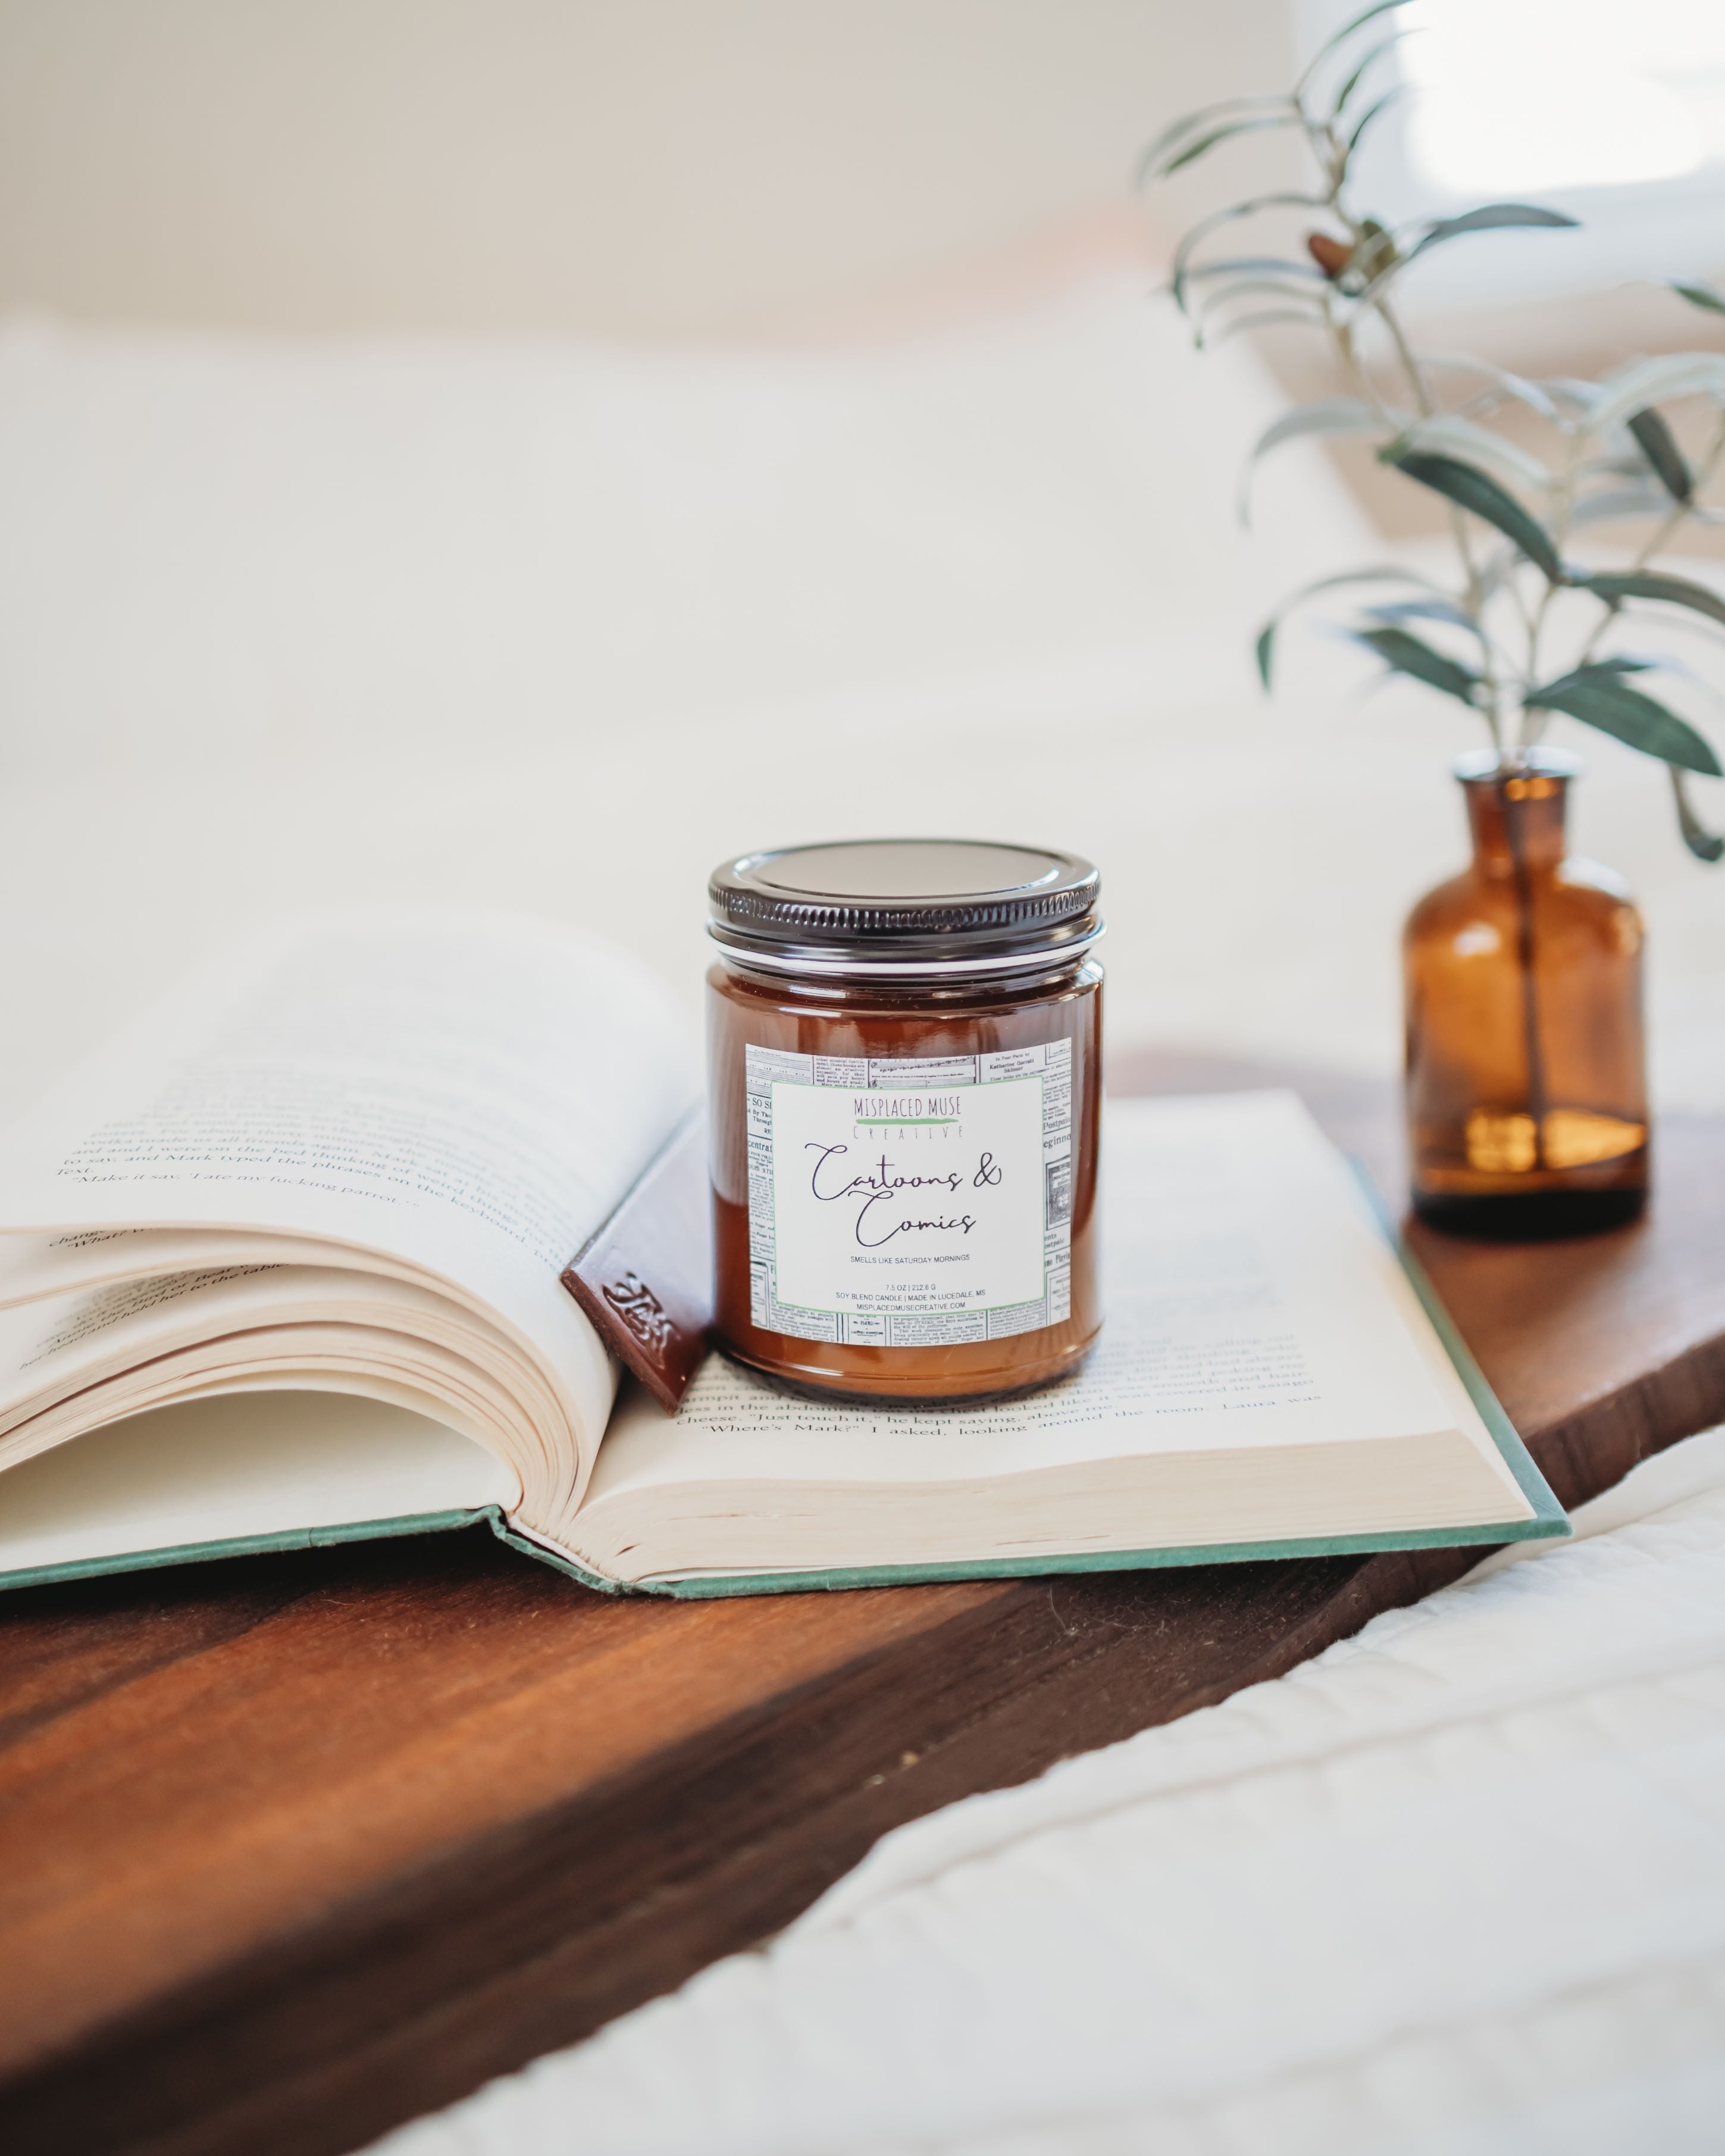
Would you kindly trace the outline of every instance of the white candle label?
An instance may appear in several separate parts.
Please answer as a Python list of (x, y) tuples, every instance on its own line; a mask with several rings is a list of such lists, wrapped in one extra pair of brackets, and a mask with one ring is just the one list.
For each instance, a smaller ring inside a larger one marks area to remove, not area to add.
[(985, 1055), (937, 1060), (865, 1060), (809, 1056), (749, 1045), (746, 1052), (752, 1322), (764, 1329), (801, 1338), (889, 1348), (922, 1348), (993, 1340), (1061, 1322), (1069, 1317), (1072, 1127), (1072, 1043), (1067, 1039)]

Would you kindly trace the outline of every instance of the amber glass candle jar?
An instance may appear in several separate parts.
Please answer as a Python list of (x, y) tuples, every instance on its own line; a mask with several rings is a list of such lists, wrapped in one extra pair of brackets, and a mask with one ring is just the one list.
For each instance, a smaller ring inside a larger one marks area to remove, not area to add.
[(1096, 1248), (1101, 1002), (1096, 870), (1068, 853), (960, 841), (886, 840), (805, 847), (745, 856), (721, 865), (710, 881), (709, 1083), (717, 1336), (729, 1354), (783, 1381), (834, 1394), (902, 1400), (968, 1399), (1037, 1387), (1078, 1367), (1101, 1327)]
[(1631, 1218), (1643, 1207), (1648, 1183), (1648, 1128), (1641, 1009), (1642, 921), (1621, 884), (1608, 870), (1565, 855), (1565, 809), (1574, 762), (1552, 752), (1535, 752), (1507, 771), (1486, 754), (1459, 764), (1474, 849), (1469, 868), (1424, 897), (1409, 918), (1404, 939), (1407, 1107), (1414, 1209), (1435, 1224), (1469, 1233), (1535, 1237), (1606, 1228)]

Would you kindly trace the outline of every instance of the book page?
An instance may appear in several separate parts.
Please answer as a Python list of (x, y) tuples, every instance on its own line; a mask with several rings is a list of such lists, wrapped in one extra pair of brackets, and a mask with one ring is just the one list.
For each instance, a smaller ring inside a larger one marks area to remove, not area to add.
[(280, 1368), (300, 1377), (323, 1369), (331, 1391), (363, 1389), (372, 1377), (392, 1399), (404, 1383), (444, 1396), (445, 1420), (494, 1445), (519, 1468), (536, 1460), (536, 1433), (555, 1426), (559, 1409), (540, 1368), (496, 1327), (435, 1288), (357, 1270), (266, 1264), (162, 1276), (0, 1314), (0, 1367), (17, 1371), (21, 1396), (0, 1413), (0, 1471), (80, 1430), (244, 1372)]
[[(506, 916), (429, 910), (383, 910), (290, 924), (226, 956), (71, 1077), (0, 1142), (0, 1230), (36, 1235), (121, 1229), (235, 1229), (335, 1241), (393, 1259), (481, 1302), (544, 1371), (590, 1452), (610, 1404), (611, 1365), (557, 1276), (675, 1126), (697, 1082), (689, 1042), (662, 994), (619, 954), (575, 932)], [(17, 1373), (0, 1372), (0, 1394), (15, 1394)]]
[(273, 1391), (239, 1399), (192, 1399), (122, 1420), (8, 1471), (0, 1514), (0, 1578), (42, 1568), (111, 1563), (151, 1553), (204, 1553), (211, 1544), (313, 1540), (324, 1532), (511, 1506), (519, 1494), (512, 1475), (490, 1453), (442, 1424), (372, 1399)]
[(590, 1506), (628, 1491), (720, 1478), (814, 1484), (937, 1482), (1148, 1455), (1331, 1445), (1460, 1430), (1476, 1443), (1505, 1485), (1507, 1517), (1527, 1507), (1343, 1162), (1291, 1093), (1109, 1102), (1104, 1127), (1103, 1228), (1106, 1329), (1086, 1368), (1060, 1385), (1027, 1398), (958, 1407), (875, 1407), (794, 1396), (714, 1356), (701, 1370), (675, 1419), (633, 1392), (619, 1408), (589, 1492)]
[(264, 1264), (340, 1265), (420, 1278), (419, 1269), (321, 1237), (277, 1235), (254, 1229), (172, 1228), (78, 1230), (53, 1236), (18, 1232), (0, 1235), (0, 1312), (57, 1298), (89, 1294), (106, 1286), (171, 1274), (210, 1270), (227, 1266)]

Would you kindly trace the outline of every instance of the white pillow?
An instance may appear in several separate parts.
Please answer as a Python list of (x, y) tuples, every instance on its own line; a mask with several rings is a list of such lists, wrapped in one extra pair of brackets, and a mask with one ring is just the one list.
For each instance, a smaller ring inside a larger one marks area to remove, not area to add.
[(836, 352), (639, 352), (589, 344), (282, 341), (13, 326), (0, 336), (0, 706), (13, 768), (151, 767), (438, 746), (491, 756), (703, 713), (722, 718), (905, 683), (996, 682), (1127, 664), (1137, 680), (1245, 676), (1244, 640), (1260, 605), (1303, 574), (1373, 551), (1351, 505), (1317, 455), (1296, 448), (1269, 485), (1301, 506), (1250, 541), (1233, 517), (1233, 473), (1278, 401), (1242, 351), (1200, 357), (1147, 276), (1115, 275), (964, 331)]

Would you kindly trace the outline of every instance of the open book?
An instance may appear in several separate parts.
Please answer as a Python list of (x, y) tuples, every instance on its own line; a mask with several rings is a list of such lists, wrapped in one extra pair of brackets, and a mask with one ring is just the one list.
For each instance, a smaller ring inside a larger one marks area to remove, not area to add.
[(712, 1357), (674, 1417), (627, 1387), (557, 1276), (676, 1125), (696, 1082), (682, 1028), (648, 979), (619, 956), (569, 932), (499, 917), (378, 913), (286, 929), (193, 982), (66, 1082), (0, 1143), (0, 1580), (11, 1584), (255, 1549), (490, 1522), (502, 1537), (598, 1585), (690, 1594), (1501, 1539), (1565, 1532), (1562, 1514), (1462, 1351), (1402, 1269), (1348, 1167), (1288, 1094), (1111, 1104), (1103, 1151), (1107, 1327), (1086, 1369), (1045, 1394), (969, 1408), (874, 1409), (788, 1395)]

